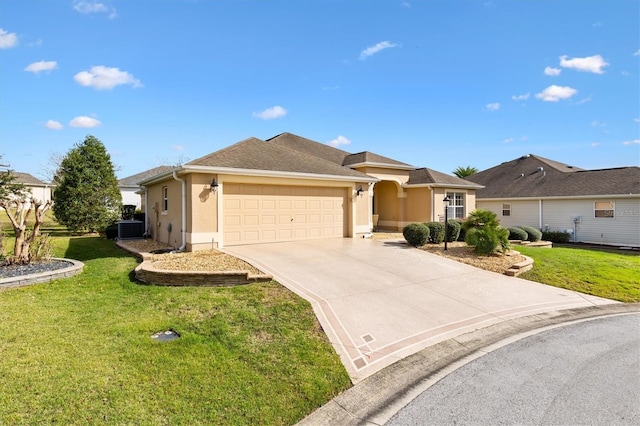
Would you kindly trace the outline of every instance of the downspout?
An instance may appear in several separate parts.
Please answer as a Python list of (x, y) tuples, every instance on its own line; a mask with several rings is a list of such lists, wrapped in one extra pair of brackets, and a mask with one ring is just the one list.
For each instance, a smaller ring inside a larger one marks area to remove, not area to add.
[(176, 180), (181, 182), (181, 193), (182, 191), (181, 200), (182, 217), (181, 220), (181, 229), (182, 245), (177, 249), (171, 252), (180, 252), (185, 250), (186, 244), (186, 183), (184, 179), (178, 178), (176, 171), (173, 171), (173, 178)]
[(539, 229), (542, 230), (543, 228), (543, 204), (542, 199), (539, 199)]
[(148, 230), (148, 222), (149, 224), (148, 211), (149, 207), (148, 200), (148, 191), (146, 186), (142, 185), (139, 187), (144, 191), (145, 197), (144, 205), (145, 209), (144, 208), (145, 220), (144, 218), (145, 227), (144, 236), (148, 236), (149, 235)]

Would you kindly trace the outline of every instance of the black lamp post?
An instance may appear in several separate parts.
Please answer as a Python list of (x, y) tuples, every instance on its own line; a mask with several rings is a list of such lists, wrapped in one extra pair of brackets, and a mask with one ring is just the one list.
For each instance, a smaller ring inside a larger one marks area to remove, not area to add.
[(450, 198), (446, 194), (443, 200), (443, 201), (445, 205), (445, 221), (444, 226), (445, 224), (444, 251), (448, 250), (447, 246), (448, 238), (448, 209), (450, 201)]

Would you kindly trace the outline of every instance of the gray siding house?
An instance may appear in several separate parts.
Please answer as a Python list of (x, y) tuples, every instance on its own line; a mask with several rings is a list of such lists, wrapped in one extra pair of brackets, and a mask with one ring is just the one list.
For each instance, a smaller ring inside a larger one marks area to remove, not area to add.
[(640, 167), (635, 166), (594, 170), (586, 170), (530, 154), (469, 176), (469, 180), (485, 187), (477, 190), (476, 207), (491, 210), (497, 214), (503, 227), (527, 225), (543, 230), (571, 232), (573, 241), (578, 242), (640, 247)]

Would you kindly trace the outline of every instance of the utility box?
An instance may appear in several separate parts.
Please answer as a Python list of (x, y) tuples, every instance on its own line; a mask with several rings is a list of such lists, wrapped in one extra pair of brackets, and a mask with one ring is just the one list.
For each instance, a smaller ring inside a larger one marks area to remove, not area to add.
[(144, 222), (135, 220), (123, 220), (118, 222), (118, 239), (135, 239), (142, 238), (145, 231), (144, 226)]

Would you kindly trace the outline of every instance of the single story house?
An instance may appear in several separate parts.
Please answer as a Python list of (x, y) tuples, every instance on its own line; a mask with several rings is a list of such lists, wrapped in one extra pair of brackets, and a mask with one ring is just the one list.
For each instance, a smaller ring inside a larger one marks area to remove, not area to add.
[(440, 220), (444, 213), (443, 199), (447, 193), (453, 201), (452, 217), (464, 217), (475, 207), (475, 193), (481, 185), (425, 168), (419, 168), (369, 152), (351, 153), (289, 133), (284, 133), (266, 140), (250, 138), (182, 165), (138, 181), (143, 197), (143, 209), (147, 216), (146, 232), (155, 239), (188, 251), (233, 245), (325, 238), (357, 237), (371, 232), (374, 226), (400, 231), (408, 223)]
[(25, 186), (31, 193), (34, 198), (41, 201), (45, 203), (51, 200), (52, 196), (52, 185), (44, 182), (28, 173), (11, 171), (11, 173), (16, 177), (15, 181), (24, 184)]
[(136, 210), (142, 208), (142, 203), (140, 189), (138, 182), (172, 169), (174, 167), (162, 165), (145, 171), (123, 178), (118, 181), (118, 185), (122, 196), (122, 205), (136, 205)]
[(476, 194), (476, 207), (491, 210), (497, 214), (504, 227), (527, 225), (543, 230), (571, 232), (573, 241), (578, 242), (630, 246), (640, 246), (640, 167), (635, 166), (594, 170), (586, 170), (534, 155), (529, 154), (475, 174), (466, 178), (483, 186)]

